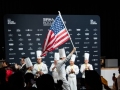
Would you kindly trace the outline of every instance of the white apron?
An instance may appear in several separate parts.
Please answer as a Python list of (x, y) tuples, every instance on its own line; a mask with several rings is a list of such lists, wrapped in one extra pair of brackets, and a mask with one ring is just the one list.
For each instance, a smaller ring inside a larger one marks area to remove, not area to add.
[[(71, 90), (77, 90), (77, 81), (76, 76), (79, 72), (79, 70), (78, 66), (75, 65), (71, 66), (69, 65), (68, 67), (67, 65), (66, 72), (68, 75), (68, 83), (70, 84)], [(69, 74), (69, 73), (71, 70), (72, 68), (74, 72), (75, 70), (75, 73), (73, 73)]]
[(77, 85), (76, 76), (75, 75), (71, 76), (73, 75), (70, 76), (72, 77), (68, 76), (68, 83), (70, 84), (71, 90), (77, 90)]

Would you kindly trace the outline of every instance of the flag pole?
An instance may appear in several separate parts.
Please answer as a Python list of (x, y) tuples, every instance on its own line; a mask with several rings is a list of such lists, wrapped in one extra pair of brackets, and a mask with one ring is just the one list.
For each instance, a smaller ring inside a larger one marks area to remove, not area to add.
[[(73, 43), (70, 35), (65, 24), (61, 15), (60, 11), (58, 11), (60, 17), (64, 25), (66, 30), (67, 30), (68, 36), (69, 34), (70, 40), (71, 41), (73, 48), (74, 46), (74, 44)], [(76, 50), (76, 54), (77, 56), (77, 52)]]

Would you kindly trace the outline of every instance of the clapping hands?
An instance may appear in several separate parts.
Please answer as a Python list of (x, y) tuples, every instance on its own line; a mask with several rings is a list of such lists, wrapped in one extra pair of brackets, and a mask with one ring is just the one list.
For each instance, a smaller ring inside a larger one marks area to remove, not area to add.
[(76, 72), (72, 69), (71, 72), (74, 73)]

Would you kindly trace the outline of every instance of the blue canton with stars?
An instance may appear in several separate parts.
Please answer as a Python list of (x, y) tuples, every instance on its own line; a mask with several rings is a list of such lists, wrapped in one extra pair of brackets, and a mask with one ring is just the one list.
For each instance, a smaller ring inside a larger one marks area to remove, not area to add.
[(55, 20), (51, 26), (50, 29), (51, 30), (53, 31), (55, 35), (65, 28), (65, 27), (60, 17), (61, 16), (57, 16)]

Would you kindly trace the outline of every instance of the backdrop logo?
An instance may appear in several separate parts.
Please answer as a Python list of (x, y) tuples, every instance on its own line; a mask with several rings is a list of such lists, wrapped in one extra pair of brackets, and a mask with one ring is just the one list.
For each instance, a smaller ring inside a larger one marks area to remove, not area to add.
[(92, 25), (97, 25), (97, 22), (92, 19), (90, 21), (91, 26)]
[[(43, 18), (43, 26), (51, 26), (52, 22), (53, 24), (54, 19), (52, 18)], [(66, 21), (63, 22), (66, 24)]]
[(11, 38), (7, 41), (13, 41), (13, 39)]
[(9, 30), (8, 28), (8, 32), (11, 32), (10, 28)]
[(43, 18), (43, 26), (51, 26), (52, 22), (53, 24), (54, 19), (52, 18)]
[(19, 29), (17, 29), (16, 32), (21, 32), (21, 30)]
[(81, 29), (76, 29), (76, 31), (81, 31)]
[(16, 22), (11, 20), (9, 17), (7, 20), (7, 24), (16, 24)]

